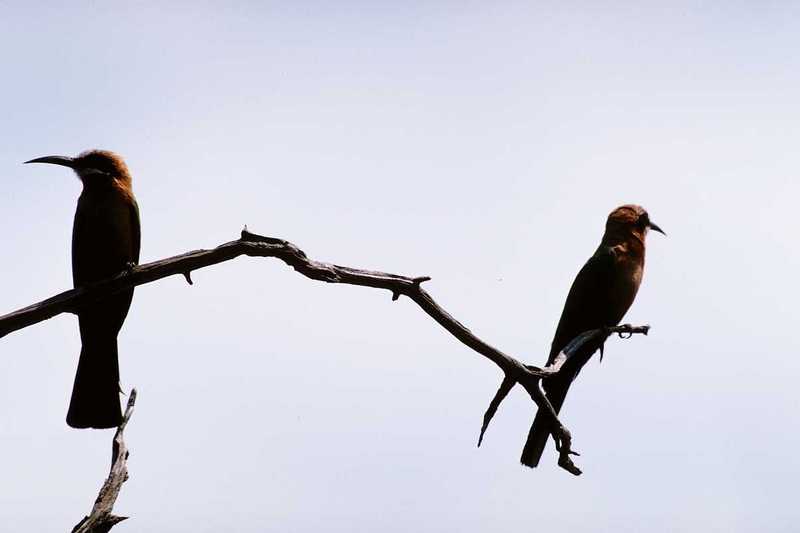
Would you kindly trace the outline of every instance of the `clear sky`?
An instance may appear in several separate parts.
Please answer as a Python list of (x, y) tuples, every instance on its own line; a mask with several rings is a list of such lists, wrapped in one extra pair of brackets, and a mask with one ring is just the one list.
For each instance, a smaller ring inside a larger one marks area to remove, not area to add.
[[(273, 260), (241, 259), (194, 273), (194, 287), (175, 277), (138, 288), (120, 340), (122, 388), (138, 387), (140, 398), (127, 434), (130, 475), (114, 510), (134, 518), (113, 530), (181, 532), (469, 532), (534, 530), (575, 532), (796, 531), (799, 429), (798, 182), (800, 131), (800, 5), (788, 2), (491, 2), (350, 2), (210, 3), (0, 2), (0, 97), (3, 254), (2, 313), (70, 288), (70, 233), (79, 183), (66, 168), (21, 165), (32, 157), (106, 147), (126, 156), (143, 215), (142, 262), (234, 240), (245, 223), (252, 231), (293, 240), (317, 260), (433, 278), (427, 289), (456, 317), (493, 345), (530, 363), (543, 364), (571, 280), (598, 243), (608, 211), (623, 203), (641, 203), (670, 236), (650, 235), (644, 285), (625, 320), (653, 325), (651, 336), (609, 341), (604, 362), (590, 362), (562, 410), (585, 474), (577, 479), (559, 469), (551, 446), (537, 471), (519, 467), (518, 459), (533, 413), (532, 403), (517, 389), (500, 411), (481, 449), (474, 447), (482, 415), (501, 378), (495, 366), (458, 343), (410, 302), (373, 289), (313, 283)], [(76, 317), (64, 315), (0, 339), (0, 530), (65, 531), (88, 512), (109, 464), (111, 431), (69, 430), (64, 420), (79, 349)]]

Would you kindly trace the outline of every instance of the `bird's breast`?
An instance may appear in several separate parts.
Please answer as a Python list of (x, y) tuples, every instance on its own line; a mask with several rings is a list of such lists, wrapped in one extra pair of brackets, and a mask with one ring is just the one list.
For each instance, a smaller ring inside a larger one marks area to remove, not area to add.
[(643, 266), (644, 262), (643, 257), (639, 257), (624, 253), (617, 256), (617, 267), (619, 275), (615, 277), (615, 286), (611, 289), (617, 296), (621, 305), (626, 311), (633, 302), (637, 293), (643, 277)]
[(135, 261), (132, 242), (134, 235), (128, 199), (117, 191), (109, 189), (96, 192), (83, 193), (79, 199), (74, 221), (72, 249), (73, 279), (76, 286), (100, 280), (118, 273), (124, 269), (128, 263)]

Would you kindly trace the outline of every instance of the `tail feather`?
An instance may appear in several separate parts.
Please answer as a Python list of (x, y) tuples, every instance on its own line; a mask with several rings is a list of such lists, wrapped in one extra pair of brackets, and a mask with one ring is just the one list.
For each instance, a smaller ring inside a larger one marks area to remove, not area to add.
[[(533, 468), (537, 467), (546, 446), (549, 437), (551, 433), (552, 425), (547, 413), (539, 408), (532, 425), (520, 459), (521, 464)], [(571, 380), (564, 383), (555, 383), (554, 381), (550, 387), (545, 387), (547, 397), (554, 409), (558, 414), (563, 404), (571, 382)]]
[(100, 337), (89, 342), (84, 338), (66, 420), (68, 425), (74, 428), (116, 428), (123, 420), (119, 401), (119, 376), (117, 343), (116, 338)]

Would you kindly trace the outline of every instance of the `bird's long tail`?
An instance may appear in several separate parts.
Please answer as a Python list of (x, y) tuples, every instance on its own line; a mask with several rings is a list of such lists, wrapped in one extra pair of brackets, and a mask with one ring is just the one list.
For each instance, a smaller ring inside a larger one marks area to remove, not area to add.
[[(524, 448), (520, 460), (523, 465), (534, 468), (538, 465), (551, 432), (552, 426), (548, 414), (539, 408), (532, 425)], [(571, 383), (571, 379), (565, 382), (552, 383), (550, 387), (545, 387), (545, 391), (550, 402), (557, 414), (560, 411)]]
[(103, 335), (99, 337), (93, 336), (90, 340), (84, 337), (67, 417), (67, 424), (74, 428), (113, 428), (121, 423), (122, 417), (119, 400), (119, 376), (117, 342), (116, 336)]

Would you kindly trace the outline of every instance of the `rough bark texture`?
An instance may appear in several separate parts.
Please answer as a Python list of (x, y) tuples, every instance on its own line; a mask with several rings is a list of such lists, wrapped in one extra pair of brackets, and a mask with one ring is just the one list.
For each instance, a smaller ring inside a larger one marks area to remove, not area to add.
[(112, 514), (113, 506), (119, 494), (122, 484), (128, 479), (127, 462), (129, 452), (123, 438), (123, 432), (132, 414), (137, 394), (136, 389), (132, 389), (128, 401), (122, 423), (118, 426), (112, 442), (112, 458), (110, 471), (108, 476), (100, 490), (91, 512), (89, 516), (85, 517), (73, 528), (72, 533), (107, 533), (114, 525), (128, 518)]
[(404, 295), (412, 300), (433, 319), (464, 344), (495, 363), (504, 374), (504, 380), (485, 415), (480, 440), (499, 405), (514, 385), (518, 383), (525, 389), (538, 407), (550, 413), (554, 421), (554, 434), (559, 443), (559, 466), (578, 476), (581, 472), (570, 459), (570, 455), (576, 455), (571, 448), (571, 434), (561, 423), (540, 387), (539, 380), (557, 373), (565, 361), (584, 343), (592, 339), (616, 333), (622, 334), (647, 333), (648, 326), (633, 327), (629, 325), (589, 331), (579, 336), (565, 348), (553, 364), (545, 368), (527, 365), (484, 342), (442, 308), (420, 285), (430, 277), (410, 277), (382, 272), (359, 269), (311, 260), (302, 250), (288, 241), (252, 234), (244, 228), (240, 239), (223, 244), (211, 250), (200, 250), (134, 267), (112, 278), (85, 287), (64, 292), (48, 299), (0, 317), (0, 337), (65, 312), (73, 313), (79, 309), (127, 288), (144, 284), (177, 274), (183, 275), (191, 285), (191, 271), (243, 256), (277, 258), (308, 278), (329, 283), (341, 283), (383, 289), (391, 292), (393, 301)]

